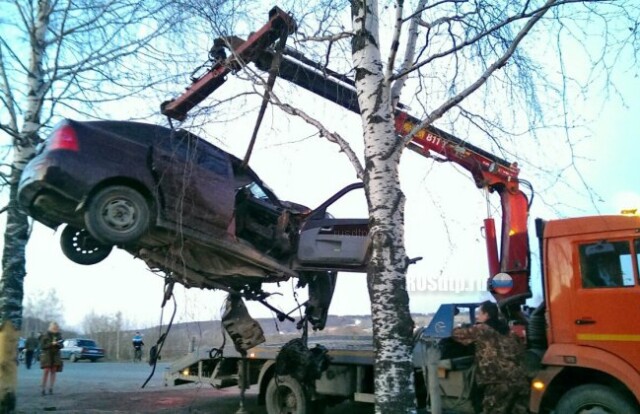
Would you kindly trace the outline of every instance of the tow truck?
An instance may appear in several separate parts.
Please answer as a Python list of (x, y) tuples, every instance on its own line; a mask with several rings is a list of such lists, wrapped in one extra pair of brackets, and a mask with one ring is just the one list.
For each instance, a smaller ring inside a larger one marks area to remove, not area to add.
[[(470, 172), (478, 187), (499, 195), (502, 211), (500, 250), (493, 218), (486, 218), (484, 224), (489, 272), (488, 287), (507, 319), (524, 330), (531, 380), (530, 410), (534, 413), (640, 413), (640, 319), (633, 313), (640, 302), (640, 217), (636, 215), (608, 215), (550, 220), (535, 219), (535, 228), (540, 250), (543, 300), (530, 315), (525, 315), (523, 307), (530, 296), (529, 198), (520, 188), (529, 184), (520, 178), (518, 165), (502, 159), (433, 126), (427, 126), (414, 133), (407, 148), (423, 156), (458, 164)], [(267, 412), (307, 412), (315, 407), (342, 400), (373, 401), (373, 352), (369, 340), (333, 339), (329, 342), (320, 341), (313, 352), (293, 354), (296, 365), (308, 367), (307, 373), (280, 375), (276, 361), (285, 349), (276, 344), (254, 347), (244, 356), (226, 356), (192, 353), (174, 364), (165, 377), (168, 383), (207, 382), (217, 387), (240, 384), (241, 390), (253, 384), (258, 387), (260, 401), (267, 401)], [(285, 46), (286, 37), (295, 32), (296, 26), (292, 16), (275, 6), (269, 13), (269, 21), (246, 40), (233, 36), (217, 38), (210, 54), (210, 69), (194, 81), (180, 97), (162, 104), (161, 112), (172, 119), (184, 120), (190, 110), (224, 84), (226, 76), (250, 64), (321, 96), (342, 107), (357, 113), (359, 109), (353, 80), (307, 58), (297, 51)], [(427, 327), (418, 329), (415, 336), (414, 360), (417, 403), (425, 406), (429, 388), (426, 379), (438, 377), (445, 408), (454, 405), (458, 412), (471, 412), (469, 374), (473, 362), (470, 356), (446, 358), (428, 368), (425, 357), (429, 344), (448, 337), (455, 324), (454, 317), (462, 308), (472, 324), (476, 304), (443, 304)], [(400, 103), (395, 112), (396, 134), (402, 138), (421, 123)]]

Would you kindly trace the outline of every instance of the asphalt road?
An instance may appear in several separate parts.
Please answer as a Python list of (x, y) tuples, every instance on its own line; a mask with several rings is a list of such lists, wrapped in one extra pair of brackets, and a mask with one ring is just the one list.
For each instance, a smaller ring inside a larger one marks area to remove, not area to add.
[[(208, 385), (186, 385), (165, 387), (163, 377), (164, 372), (169, 363), (158, 363), (155, 374), (143, 390), (141, 387), (151, 372), (151, 367), (145, 363), (80, 362), (72, 363), (65, 361), (64, 371), (58, 374), (53, 395), (41, 396), (40, 389), (42, 371), (38, 365), (29, 370), (22, 364), (18, 368), (17, 413), (39, 413), (53, 411), (60, 413), (152, 413), (235, 414), (239, 407), (239, 389), (235, 387), (217, 390)], [(364, 406), (346, 403), (331, 408), (331, 414), (348, 414), (373, 412), (371, 405)], [(257, 391), (248, 390), (244, 407), (250, 414), (266, 414), (265, 407), (257, 405)]]
[[(38, 365), (29, 370), (23, 365), (18, 368), (17, 413), (36, 413), (52, 411), (67, 413), (210, 413), (231, 414), (236, 412), (239, 406), (239, 390), (234, 387), (222, 390), (217, 390), (209, 386), (188, 385), (175, 387), (165, 387), (163, 377), (167, 363), (158, 364), (154, 375), (144, 389), (140, 388), (151, 372), (151, 367), (145, 363), (80, 362), (72, 363), (65, 361), (64, 371), (58, 374), (53, 395), (42, 396), (40, 387), (42, 372)], [(264, 407), (257, 407), (257, 397), (255, 392), (248, 392), (245, 406), (252, 414), (266, 414)]]

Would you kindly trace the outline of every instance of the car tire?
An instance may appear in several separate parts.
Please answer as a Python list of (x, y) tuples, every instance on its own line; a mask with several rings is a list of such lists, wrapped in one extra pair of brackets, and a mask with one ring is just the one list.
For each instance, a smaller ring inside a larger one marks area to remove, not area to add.
[(70, 362), (71, 362), (75, 363), (78, 359), (76, 355), (77, 354), (71, 354), (69, 358)]
[(589, 384), (576, 387), (567, 392), (560, 400), (554, 412), (566, 414), (574, 414), (590, 412), (594, 410), (600, 413), (605, 413), (616, 414), (620, 413), (631, 414), (638, 414), (639, 412), (636, 406), (627, 398), (619, 392), (609, 387), (598, 384)]
[(108, 256), (114, 246), (104, 244), (97, 240), (85, 229), (81, 229), (67, 225), (62, 232), (60, 239), (61, 248), (65, 256), (72, 261), (78, 264), (85, 265), (92, 265), (100, 262)]
[(148, 231), (151, 217), (149, 205), (144, 196), (132, 188), (125, 186), (116, 185), (103, 188), (92, 197), (85, 213), (85, 224), (90, 233), (96, 238), (104, 243), (119, 245), (124, 245), (134, 243)]
[(287, 375), (281, 375), (272, 377), (267, 387), (265, 395), (265, 400), (267, 412), (272, 413), (278, 413), (283, 412), (295, 414), (321, 414), (325, 412), (326, 406), (322, 400), (316, 401), (311, 401), (303, 385), (296, 379)]

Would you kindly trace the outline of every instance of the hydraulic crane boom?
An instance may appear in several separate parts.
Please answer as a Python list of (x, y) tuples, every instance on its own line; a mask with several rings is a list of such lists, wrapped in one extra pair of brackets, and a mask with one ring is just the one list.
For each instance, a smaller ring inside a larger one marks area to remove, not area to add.
[[(452, 135), (428, 125), (416, 132), (407, 146), (411, 150), (428, 157), (438, 154), (438, 160), (453, 162), (471, 172), (477, 186), (500, 194), (502, 211), (502, 230), (499, 256), (495, 226), (492, 218), (485, 219), (485, 231), (490, 280), (487, 286), (499, 303), (518, 305), (529, 297), (530, 256), (527, 225), (529, 202), (525, 194), (520, 190), (519, 169), (516, 163), (510, 163)], [(212, 61), (210, 70), (198, 79), (179, 97), (162, 104), (161, 110), (164, 115), (177, 120), (184, 120), (188, 112), (224, 83), (226, 75), (241, 68), (251, 62), (261, 70), (269, 71), (277, 54), (274, 45), (277, 40), (294, 32), (296, 27), (292, 17), (275, 6), (269, 13), (269, 21), (245, 41), (236, 37), (217, 38), (210, 54)], [(279, 77), (306, 89), (356, 113), (360, 113), (354, 81), (311, 60), (294, 50), (285, 48), (277, 67)], [(395, 113), (395, 129), (398, 136), (404, 137), (421, 121), (405, 111), (404, 106), (399, 105)], [(232, 53), (228, 58), (224, 52), (224, 47)], [(492, 282), (497, 274), (501, 274), (496, 280), (497, 284)]]

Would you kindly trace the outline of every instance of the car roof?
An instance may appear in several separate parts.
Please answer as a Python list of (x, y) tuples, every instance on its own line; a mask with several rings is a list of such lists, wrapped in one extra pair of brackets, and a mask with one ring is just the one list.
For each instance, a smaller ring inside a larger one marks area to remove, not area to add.
[(102, 120), (94, 121), (77, 121), (72, 119), (66, 118), (56, 125), (56, 128), (66, 124), (79, 129), (87, 128), (122, 136), (144, 143), (148, 145), (152, 145), (164, 139), (182, 139), (185, 137), (198, 140), (198, 143), (210, 147), (225, 154), (230, 158), (235, 177), (247, 176), (250, 181), (255, 181), (267, 190), (269, 196), (273, 201), (281, 202), (275, 194), (259, 177), (249, 166), (243, 166), (244, 162), (240, 159), (208, 141), (189, 131), (184, 129), (178, 129), (174, 130), (164, 126), (142, 122)]
[[(146, 141), (153, 143), (164, 138), (170, 138), (172, 135), (178, 138), (182, 138), (186, 136), (201, 141), (203, 145), (211, 147), (226, 154), (230, 157), (234, 169), (242, 167), (243, 161), (221, 148), (199, 136), (185, 129), (179, 129), (173, 130), (164, 126), (147, 123), (131, 121), (110, 121), (106, 120), (92, 121), (78, 121), (67, 118), (56, 124), (56, 129), (65, 124), (70, 125), (75, 128), (81, 128), (85, 127), (109, 132), (118, 135), (123, 135), (137, 140)], [(249, 171), (251, 175), (258, 176), (249, 166), (245, 167)], [(135, 131), (135, 135), (131, 134)]]

